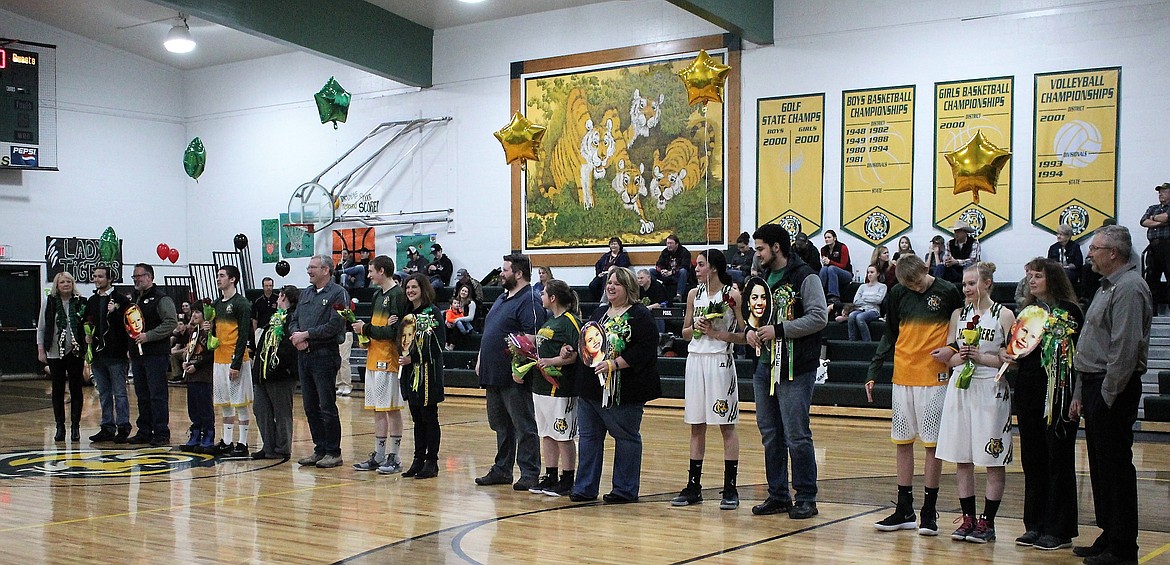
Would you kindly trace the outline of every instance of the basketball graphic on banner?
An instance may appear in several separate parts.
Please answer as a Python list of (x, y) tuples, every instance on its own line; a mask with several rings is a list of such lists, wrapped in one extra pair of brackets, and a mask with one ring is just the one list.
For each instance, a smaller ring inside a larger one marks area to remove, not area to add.
[(1061, 158), (1063, 165), (1078, 168), (1084, 167), (1095, 161), (1102, 146), (1102, 137), (1098, 128), (1091, 123), (1080, 120), (1072, 120), (1061, 127), (1054, 136), (1053, 147), (1055, 154)]

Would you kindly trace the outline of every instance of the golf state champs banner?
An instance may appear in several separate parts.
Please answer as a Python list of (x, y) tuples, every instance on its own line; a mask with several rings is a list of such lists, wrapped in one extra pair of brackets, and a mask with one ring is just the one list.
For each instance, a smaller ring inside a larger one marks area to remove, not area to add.
[(1120, 113), (1120, 67), (1035, 74), (1035, 93), (1032, 224), (1054, 233), (1063, 222), (1071, 226), (1074, 240), (1080, 240), (1102, 225), (1104, 220), (1116, 216), (1118, 128)]
[(957, 220), (962, 219), (972, 227), (976, 237), (984, 240), (1011, 224), (1011, 160), (1000, 171), (994, 192), (986, 191), (980, 194), (978, 204), (972, 192), (954, 193), (954, 179), (945, 154), (964, 147), (980, 132), (987, 141), (1006, 151), (1013, 151), (1013, 114), (1014, 76), (942, 82), (935, 83), (936, 120), (935, 128), (934, 197), (933, 223), (936, 227), (949, 232)]
[(842, 117), (842, 229), (876, 246), (889, 242), (910, 228), (912, 219), (914, 115), (915, 85), (844, 91)]
[(790, 234), (803, 233), (810, 236), (822, 228), (823, 179), (824, 169), (824, 93), (758, 99), (757, 104), (758, 115), (757, 178), (757, 225), (772, 223), (781, 224)]

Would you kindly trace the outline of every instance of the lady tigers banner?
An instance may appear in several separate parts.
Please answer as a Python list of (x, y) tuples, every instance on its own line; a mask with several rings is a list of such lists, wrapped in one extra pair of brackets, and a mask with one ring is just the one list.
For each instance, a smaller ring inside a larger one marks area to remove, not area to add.
[(842, 229), (875, 246), (889, 242), (911, 227), (912, 216), (915, 85), (844, 91), (842, 95)]
[(1120, 111), (1120, 67), (1035, 74), (1035, 92), (1032, 223), (1052, 233), (1064, 222), (1071, 226), (1074, 240), (1079, 240), (1116, 215), (1118, 130)]
[(815, 234), (821, 229), (823, 221), (824, 131), (824, 93), (761, 99), (757, 101), (758, 126), (757, 167), (757, 224), (778, 223), (793, 235), (798, 233)]
[(984, 241), (1011, 223), (1011, 161), (1002, 167), (995, 191), (986, 191), (980, 194), (961, 191), (957, 194), (951, 168), (944, 155), (965, 147), (981, 132), (985, 140), (1006, 151), (1011, 151), (1013, 144), (1013, 122), (1014, 76), (935, 83), (936, 104), (934, 198), (933, 222), (936, 227), (949, 232), (957, 220), (964, 220), (972, 227), (977, 238)]

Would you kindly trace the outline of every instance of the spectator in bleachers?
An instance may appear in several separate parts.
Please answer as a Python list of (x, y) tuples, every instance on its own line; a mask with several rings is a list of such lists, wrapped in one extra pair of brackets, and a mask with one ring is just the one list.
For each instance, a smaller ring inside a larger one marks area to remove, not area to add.
[(609, 251), (602, 254), (595, 265), (595, 276), (588, 284), (592, 297), (604, 303), (604, 289), (605, 283), (613, 266), (631, 268), (631, 262), (620, 238), (616, 237), (611, 237), (608, 243)]
[(652, 278), (649, 270), (642, 269), (637, 272), (636, 279), (638, 283), (639, 294), (638, 299), (650, 309), (658, 309), (662, 308), (669, 303), (669, 299), (668, 292), (662, 283)]
[(263, 293), (253, 301), (251, 310), (252, 314), (253, 347), (256, 345), (255, 338), (258, 329), (267, 328), (269, 320), (278, 308), (277, 302), (278, 298), (277, 293), (274, 292), (274, 280), (270, 277), (265, 276), (262, 280)]
[(858, 289), (854, 298), (854, 310), (848, 314), (848, 332), (850, 341), (872, 341), (868, 323), (880, 317), (880, 309), (887, 293), (887, 286), (879, 280), (878, 267), (870, 264), (866, 272), (866, 281)]
[(755, 251), (751, 244), (750, 234), (743, 232), (738, 237), (736, 243), (736, 250), (731, 253), (728, 257), (728, 273), (734, 282), (742, 283), (751, 275), (751, 271), (755, 256)]
[(878, 275), (878, 281), (884, 284), (891, 289), (896, 282), (896, 276), (894, 264), (890, 258), (889, 249), (883, 245), (878, 245), (871, 256), (870, 265), (876, 267)]
[(458, 295), (460, 287), (467, 286), (471, 288), (471, 298), (479, 304), (483, 304), (483, 292), (481, 283), (477, 280), (470, 276), (469, 272), (465, 268), (460, 268), (456, 274), (456, 285), (454, 291), (454, 295)]
[[(810, 267), (816, 272), (820, 271), (822, 266), (818, 250), (810, 241), (807, 235), (798, 232), (795, 237), (791, 246), (793, 253), (798, 256)], [(758, 264), (759, 259), (758, 254), (754, 262), (752, 274), (756, 277), (761, 271)]]
[(953, 231), (955, 237), (947, 243), (946, 254), (941, 265), (937, 265), (932, 273), (935, 276), (956, 284), (961, 282), (964, 270), (969, 266), (981, 261), (981, 251), (980, 242), (973, 236), (974, 230), (968, 223), (960, 219), (956, 221)]
[(437, 243), (431, 245), (433, 259), (425, 270), (431, 284), (436, 289), (445, 287), (449, 285), (454, 271), (451, 259), (444, 253), (441, 245)]
[(831, 319), (834, 305), (841, 305), (842, 289), (848, 285), (853, 279), (853, 272), (848, 247), (838, 240), (834, 230), (827, 230), (823, 233), (826, 245), (821, 248), (820, 253), (821, 268), (819, 274), (830, 307), (829, 314)]
[(1073, 233), (1072, 227), (1068, 224), (1061, 224), (1057, 231), (1057, 241), (1048, 249), (1048, 258), (1055, 260), (1061, 264), (1074, 288), (1079, 284), (1084, 262), (1083, 256), (1079, 244), (1071, 241)]
[(188, 342), (195, 330), (190, 324), (179, 321), (172, 334), (171, 339), (171, 346), (169, 358), (168, 382), (174, 384), (182, 383), (186, 381), (185, 373), (182, 369), (183, 360), (186, 355)]
[(553, 279), (551, 268), (542, 266), (535, 266), (534, 269), (537, 274), (537, 279), (532, 288), (537, 299), (539, 300), (545, 289), (545, 285), (548, 281)]
[[(1154, 188), (1158, 194), (1158, 204), (1150, 206), (1143, 215), (1140, 224), (1147, 229), (1148, 245), (1145, 251), (1146, 270), (1145, 279), (1152, 293), (1155, 312), (1164, 312), (1170, 297), (1165, 285), (1170, 285), (1170, 183), (1164, 183)], [(1167, 280), (1165, 284), (1161, 282), (1164, 274)]]
[(411, 275), (418, 273), (425, 274), (430, 264), (420, 253), (418, 249), (414, 246), (408, 246), (407, 253), (407, 263), (402, 270), (396, 273), (400, 278), (403, 281)]
[(894, 266), (902, 255), (917, 255), (913, 248), (911, 240), (908, 236), (901, 236), (898, 241), (898, 250), (894, 252), (891, 262)]
[(666, 237), (665, 247), (661, 252), (654, 268), (650, 269), (650, 275), (668, 288), (675, 291), (672, 302), (682, 303), (685, 299), (689, 283), (691, 264), (691, 254), (681, 243), (676, 234), (671, 234)]
[(471, 285), (462, 285), (457, 287), (457, 292), (445, 314), (446, 334), (446, 350), (450, 351), (455, 349), (455, 340), (457, 335), (467, 335), (473, 332), (473, 323), (477, 310), (477, 302), (471, 297)]
[(362, 259), (360, 251), (356, 256), (347, 249), (343, 249), (341, 253), (341, 260), (337, 266), (335, 280), (340, 284), (347, 289), (360, 288), (364, 288), (367, 284), (367, 269), (368, 259)]
[(946, 258), (946, 243), (943, 237), (939, 235), (936, 235), (931, 238), (929, 250), (924, 256), (924, 262), (927, 268), (927, 273), (934, 273), (936, 269), (942, 266)]

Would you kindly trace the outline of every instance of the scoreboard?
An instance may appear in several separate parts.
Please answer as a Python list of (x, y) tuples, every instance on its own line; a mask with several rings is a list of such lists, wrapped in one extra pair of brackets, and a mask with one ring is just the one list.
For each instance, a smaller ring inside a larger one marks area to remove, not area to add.
[(17, 49), (0, 46), (0, 168), (38, 168), (42, 166), (40, 162), (39, 85), (39, 73), (42, 62), (42, 53)]

